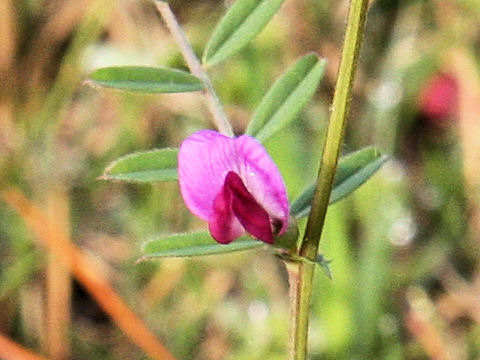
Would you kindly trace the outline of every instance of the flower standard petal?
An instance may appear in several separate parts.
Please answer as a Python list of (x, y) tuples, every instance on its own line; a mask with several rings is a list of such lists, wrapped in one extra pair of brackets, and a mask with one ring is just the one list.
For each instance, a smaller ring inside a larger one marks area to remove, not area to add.
[(225, 177), (228, 172), (237, 170), (236, 159), (236, 153), (234, 143), (234, 139), (210, 130), (202, 130), (192, 135), (183, 142), (180, 148), (178, 158), (179, 183), (184, 202), (191, 212), (204, 220), (208, 221), (212, 212), (214, 200), (221, 190), (224, 184)]

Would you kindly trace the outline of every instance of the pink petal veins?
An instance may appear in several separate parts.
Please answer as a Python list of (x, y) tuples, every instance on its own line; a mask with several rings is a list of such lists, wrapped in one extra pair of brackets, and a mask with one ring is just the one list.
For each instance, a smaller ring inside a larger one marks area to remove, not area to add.
[(220, 192), (224, 184), (224, 180), (229, 170), (236, 171), (236, 153), (233, 139), (210, 130), (202, 130), (192, 135), (183, 142), (180, 148), (178, 158), (179, 183), (183, 198), (186, 205), (191, 212), (204, 220), (208, 221), (212, 212), (214, 199)]

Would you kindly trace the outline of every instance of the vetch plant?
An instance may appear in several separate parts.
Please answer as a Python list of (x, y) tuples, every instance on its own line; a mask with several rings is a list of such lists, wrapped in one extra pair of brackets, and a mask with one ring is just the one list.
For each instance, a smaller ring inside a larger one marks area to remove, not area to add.
[[(273, 85), (256, 109), (244, 135), (235, 137), (206, 70), (238, 52), (258, 34), (282, 5), (283, 0), (237, 0), (217, 26), (206, 48), (201, 62), (193, 52), (184, 33), (166, 1), (156, 1), (156, 6), (185, 58), (191, 73), (173, 69), (130, 66), (98, 69), (89, 77), (94, 84), (123, 90), (149, 93), (203, 91), (217, 131), (209, 130), (198, 131), (183, 141), (179, 149), (169, 148), (128, 155), (107, 166), (102, 179), (135, 182), (178, 181), (186, 207), (194, 214), (208, 223), (208, 231), (172, 235), (153, 240), (144, 245), (142, 260), (172, 256), (192, 256), (227, 253), (265, 245), (284, 261), (289, 272), (291, 313), (291, 342), (289, 359), (306, 360), (309, 308), (314, 270), (317, 264), (329, 272), (328, 263), (317, 251), (328, 206), (351, 193), (376, 172), (387, 159), (371, 147), (360, 150), (338, 160), (368, 5), (368, 0), (351, 0), (341, 62), (317, 181), (289, 205), (285, 185), (278, 169), (261, 144), (296, 119), (303, 108), (313, 96), (323, 75), (326, 62), (313, 54), (307, 54), (290, 67)], [(295, 220), (308, 215), (307, 225), (303, 234), (299, 234)]]

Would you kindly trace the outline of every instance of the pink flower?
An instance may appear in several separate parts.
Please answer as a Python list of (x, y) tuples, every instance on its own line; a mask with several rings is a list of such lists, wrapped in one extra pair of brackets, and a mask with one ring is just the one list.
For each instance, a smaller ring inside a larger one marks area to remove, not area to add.
[(273, 243), (275, 235), (283, 234), (287, 230), (289, 215), (289, 205), (284, 182), (278, 169), (261, 144), (255, 139), (247, 135), (231, 138), (211, 130), (202, 130), (192, 135), (182, 142), (178, 157), (179, 182), (181, 191), (185, 204), (192, 213), (209, 223), (209, 230), (213, 238), (220, 243), (227, 244), (247, 232), (254, 237), (267, 243)]
[(420, 96), (420, 109), (427, 117), (435, 121), (439, 122), (455, 114), (457, 105), (458, 89), (457, 80), (451, 75), (439, 73), (433, 76), (428, 82), (422, 90)]

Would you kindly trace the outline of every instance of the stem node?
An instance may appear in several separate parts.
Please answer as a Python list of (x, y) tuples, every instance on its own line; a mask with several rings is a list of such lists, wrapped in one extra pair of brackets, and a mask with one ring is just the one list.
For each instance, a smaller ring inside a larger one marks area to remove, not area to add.
[[(318, 175), (316, 188), (304, 237), (300, 246), (299, 255), (314, 262), (317, 256), (320, 239), (324, 224), (342, 140), (352, 92), (353, 82), (361, 45), (368, 5), (368, 0), (351, 0), (349, 11), (345, 38), (328, 128)], [(286, 265), (289, 273), (291, 310), (291, 333), (290, 360), (305, 360), (307, 356), (309, 307), (313, 287), (314, 263), (303, 262)]]

